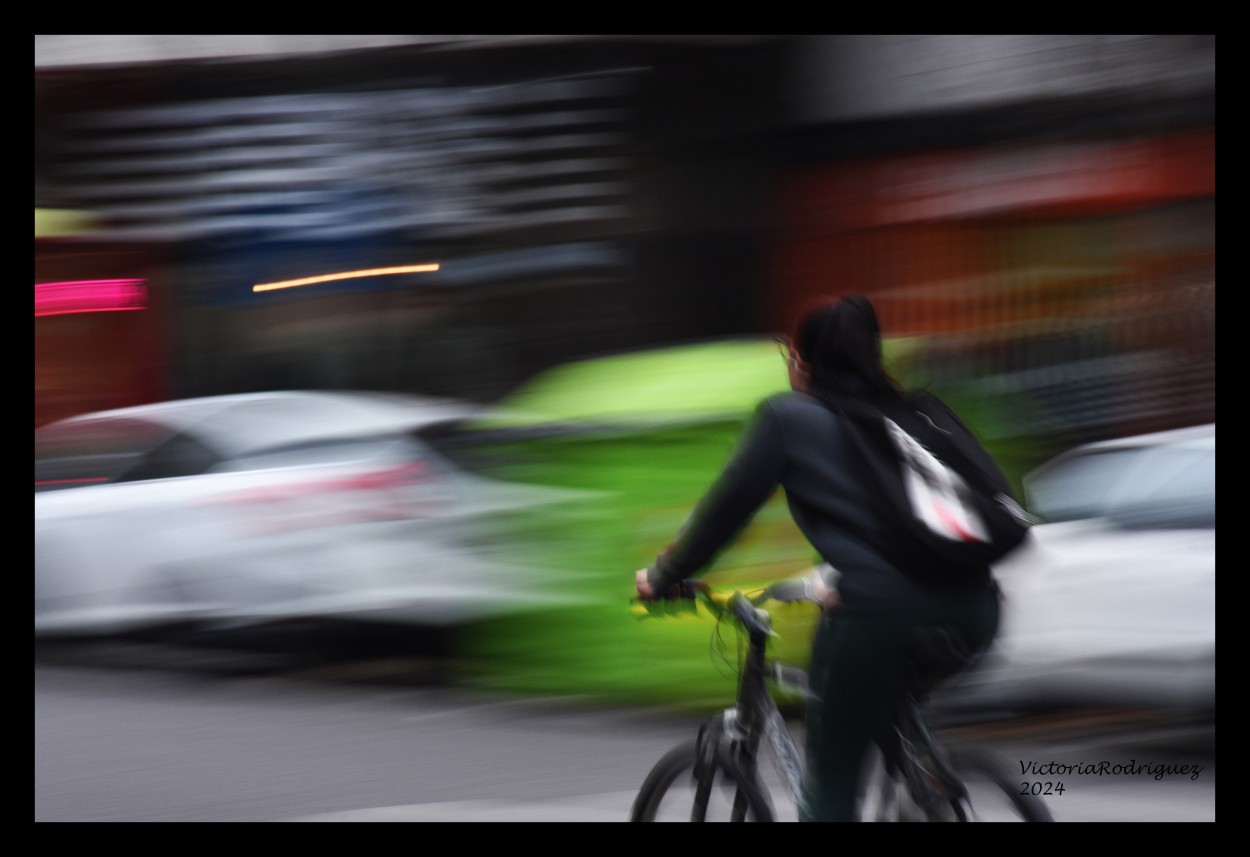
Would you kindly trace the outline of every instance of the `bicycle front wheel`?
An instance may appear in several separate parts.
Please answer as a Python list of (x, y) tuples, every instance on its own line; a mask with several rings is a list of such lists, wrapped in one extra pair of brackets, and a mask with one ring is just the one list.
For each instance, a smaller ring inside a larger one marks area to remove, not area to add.
[(1053, 818), (1045, 803), (1038, 796), (1025, 792), (1018, 777), (1014, 777), (1010, 769), (995, 756), (980, 750), (962, 750), (951, 753), (951, 763), (955, 773), (967, 791), (967, 799), (951, 801), (957, 820), (973, 822), (1054, 822)]
[(631, 814), (631, 822), (703, 822), (729, 821), (772, 822), (773, 816), (769, 802), (760, 785), (752, 778), (743, 776), (737, 763), (719, 749), (711, 751), (702, 763), (699, 758), (699, 741), (692, 741), (674, 748), (662, 757), (647, 776), (635, 800)]

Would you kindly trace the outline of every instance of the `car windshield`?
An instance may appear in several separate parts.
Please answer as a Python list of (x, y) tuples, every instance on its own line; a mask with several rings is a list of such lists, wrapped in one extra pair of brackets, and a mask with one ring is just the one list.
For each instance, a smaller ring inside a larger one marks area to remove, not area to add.
[(35, 460), (75, 456), (131, 453), (151, 448), (171, 433), (168, 429), (145, 421), (129, 419), (101, 419), (81, 422), (49, 425), (35, 432)]
[(145, 455), (169, 439), (172, 433), (165, 427), (142, 420), (109, 418), (50, 425), (35, 432), (35, 492), (106, 483), (116, 481), (142, 461)]
[(1105, 515), (1113, 496), (1126, 474), (1141, 455), (1141, 449), (1130, 448), (1101, 451), (1073, 457), (1043, 470), (1030, 479), (1027, 488), (1030, 511), (1048, 522), (1071, 521)]

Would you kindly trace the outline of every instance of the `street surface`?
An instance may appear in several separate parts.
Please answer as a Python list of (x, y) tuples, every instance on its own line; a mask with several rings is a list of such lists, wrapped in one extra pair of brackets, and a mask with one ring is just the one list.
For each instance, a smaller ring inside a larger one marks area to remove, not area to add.
[[(697, 720), (692, 716), (644, 710), (605, 710), (575, 699), (532, 701), (483, 697), (434, 683), (388, 679), (384, 664), (336, 670), (225, 672), (182, 663), (181, 668), (35, 662), (35, 822), (213, 822), (286, 821), (625, 822), (635, 792), (653, 761), (672, 745), (693, 735)], [(1044, 798), (1058, 821), (1213, 821), (1215, 817), (1214, 728), (1155, 716), (1095, 712), (1058, 721), (1042, 718), (954, 732), (988, 741), (1010, 763), (1047, 773), (1022, 775), (1020, 781), (1063, 781), (1064, 792)], [(1153, 777), (1159, 765), (1190, 765), (1190, 773)], [(1091, 772), (1054, 774), (1058, 766), (1089, 768)]]

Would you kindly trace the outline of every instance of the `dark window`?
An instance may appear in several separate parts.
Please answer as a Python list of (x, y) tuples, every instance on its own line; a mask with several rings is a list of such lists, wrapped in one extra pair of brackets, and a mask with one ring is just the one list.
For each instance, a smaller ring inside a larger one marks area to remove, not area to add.
[(46, 426), (35, 433), (35, 490), (39, 491), (78, 487), (114, 482), (142, 461), (144, 456), (170, 438), (170, 429), (144, 420), (113, 418), (103, 418), (84, 422)]
[(203, 473), (219, 461), (219, 457), (200, 442), (186, 435), (175, 435), (142, 456), (140, 460), (119, 477), (118, 481), (129, 482), (191, 476)]

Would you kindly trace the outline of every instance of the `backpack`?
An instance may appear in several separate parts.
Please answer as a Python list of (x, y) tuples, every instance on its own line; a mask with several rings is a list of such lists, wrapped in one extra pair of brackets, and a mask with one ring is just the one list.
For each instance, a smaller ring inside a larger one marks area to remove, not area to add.
[(842, 422), (866, 479), (883, 528), (870, 539), (885, 558), (916, 579), (938, 585), (988, 581), (991, 565), (1024, 545), (1034, 520), (1017, 503), (1009, 481), (984, 446), (951, 409), (933, 394), (917, 393), (888, 404), (839, 397), (827, 403), (843, 416)]

